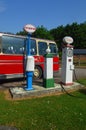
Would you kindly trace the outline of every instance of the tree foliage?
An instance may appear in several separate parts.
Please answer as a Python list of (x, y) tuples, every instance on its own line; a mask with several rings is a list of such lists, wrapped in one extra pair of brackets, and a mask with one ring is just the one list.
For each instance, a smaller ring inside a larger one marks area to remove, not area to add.
[(16, 35), (20, 35), (25, 36), (29, 34), (27, 32), (23, 30), (24, 31), (17, 32)]
[(54, 29), (50, 30), (50, 33), (53, 35), (54, 39), (57, 43), (59, 47), (59, 49), (61, 49), (61, 45), (63, 37), (66, 36), (70, 36), (74, 39), (73, 46), (74, 44), (74, 48), (81, 49), (86, 48), (86, 22), (80, 24), (74, 23), (70, 24), (72, 25), (67, 24), (66, 26), (60, 26)]
[(50, 35), (50, 31), (49, 31), (42, 25), (41, 27), (37, 27), (37, 29), (33, 34), (34, 37), (39, 38), (45, 39), (54, 40), (53, 36), (52, 35), (51, 33)]
[[(48, 31), (43, 25), (40, 27), (38, 26), (36, 30), (32, 35), (32, 37), (40, 38), (45, 39), (54, 40), (53, 36), (52, 35), (51, 33), (50, 35), (50, 31)], [(24, 31), (17, 32), (17, 35), (27, 35), (28, 33), (23, 30)]]
[[(47, 30), (44, 26), (38, 27), (37, 26), (37, 30), (32, 34), (32, 37), (40, 38), (44, 39), (55, 40), (59, 48), (59, 50), (61, 50), (61, 46), (62, 40), (64, 36), (70, 36), (74, 39), (73, 46), (74, 44), (74, 48), (81, 49), (85, 49), (86, 47), (86, 22), (79, 24), (75, 22), (75, 23), (70, 24), (72, 25), (68, 24), (65, 26), (62, 25), (57, 27), (58, 28), (54, 28), (50, 30)], [(16, 34), (20, 35), (26, 35), (28, 34), (24, 31), (21, 31)]]

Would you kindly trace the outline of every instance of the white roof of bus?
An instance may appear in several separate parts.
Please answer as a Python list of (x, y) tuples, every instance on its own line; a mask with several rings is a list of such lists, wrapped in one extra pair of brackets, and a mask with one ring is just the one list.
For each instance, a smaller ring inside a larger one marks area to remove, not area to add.
[[(1, 36), (5, 35), (3, 36), (9, 36), (22, 38), (27, 38), (27, 36), (18, 35), (5, 33), (0, 33), (0, 37)], [(37, 38), (31, 37), (31, 39), (35, 39), (41, 41), (50, 42), (55, 43), (55, 41), (46, 39)]]
[(4, 33), (0, 33), (0, 36), (4, 36), (2, 35), (7, 36), (18, 37), (25, 38), (27, 37), (23, 36), (12, 34)]

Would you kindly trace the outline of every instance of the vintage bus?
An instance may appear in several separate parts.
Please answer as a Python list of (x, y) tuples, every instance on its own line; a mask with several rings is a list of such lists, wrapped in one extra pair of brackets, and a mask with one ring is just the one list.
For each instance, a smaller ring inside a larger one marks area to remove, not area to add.
[[(25, 76), (25, 70), (26, 58), (27, 38), (28, 37), (16, 35), (1, 33), (0, 34), (0, 79), (12, 78), (21, 77)], [(46, 49), (49, 48), (50, 48), (51, 52), (53, 55), (53, 68), (54, 72), (57, 72), (59, 69), (59, 62), (58, 49), (56, 43), (53, 41), (41, 39), (35, 38), (31, 38), (31, 50), (30, 48), (31, 53), (34, 57), (35, 64), (34, 77), (35, 78), (41, 78), (43, 76), (44, 64), (44, 59), (43, 55), (46, 53)]]

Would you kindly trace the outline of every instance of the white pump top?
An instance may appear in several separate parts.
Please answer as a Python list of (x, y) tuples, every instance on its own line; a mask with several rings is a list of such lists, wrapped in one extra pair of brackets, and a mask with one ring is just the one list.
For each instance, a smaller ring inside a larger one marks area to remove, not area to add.
[(63, 39), (63, 42), (67, 44), (72, 44), (73, 42), (73, 38), (69, 36), (65, 36)]

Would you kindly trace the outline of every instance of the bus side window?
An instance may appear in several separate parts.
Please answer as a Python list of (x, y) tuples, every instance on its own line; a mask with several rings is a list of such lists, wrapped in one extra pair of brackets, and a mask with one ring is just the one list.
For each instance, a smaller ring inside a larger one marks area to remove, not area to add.
[(15, 38), (13, 39), (15, 50), (15, 54), (24, 54), (24, 53), (25, 49), (24, 51), (25, 47), (24, 49), (25, 40), (21, 38)]
[(0, 36), (0, 54), (2, 51), (2, 47), (1, 43), (2, 41)]
[(3, 36), (2, 39), (2, 47), (3, 53), (8, 54), (23, 54), (24, 52), (24, 41), (26, 41), (22, 38), (15, 37), (9, 36)]
[(10, 54), (14, 54), (15, 53), (15, 49), (13, 44), (12, 43), (10, 39), (11, 38), (7, 36), (3, 36), (2, 39), (2, 47), (3, 53)]
[(20, 47), (19, 50), (19, 54), (23, 54), (24, 52), (24, 47)]
[(45, 42), (38, 42), (39, 54), (40, 55), (44, 55), (46, 53), (46, 49), (49, 47), (47, 47), (47, 43)]
[(15, 52), (14, 47), (13, 46), (9, 46), (6, 51), (6, 53), (14, 54)]
[[(30, 39), (31, 43), (30, 44), (30, 51), (31, 55), (36, 55), (37, 53), (36, 40), (32, 39)], [(25, 48), (25, 49), (27, 53), (27, 45), (29, 44), (26, 44)], [(26, 43), (29, 41), (27, 39)]]

